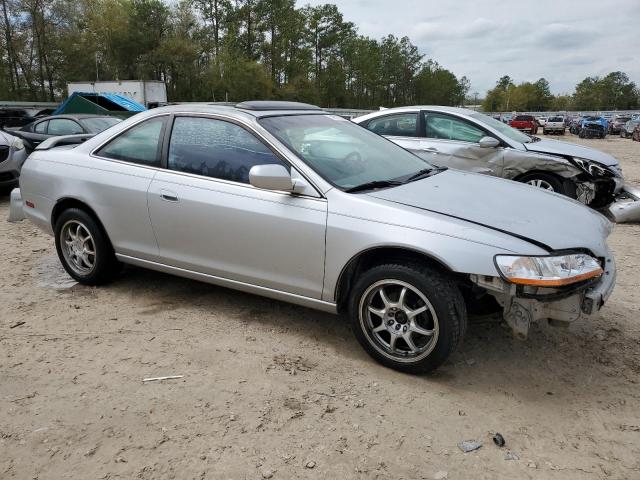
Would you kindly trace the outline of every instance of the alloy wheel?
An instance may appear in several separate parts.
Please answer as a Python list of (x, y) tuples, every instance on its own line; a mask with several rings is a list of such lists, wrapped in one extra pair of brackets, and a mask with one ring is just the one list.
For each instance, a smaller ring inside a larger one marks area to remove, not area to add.
[(83, 276), (89, 275), (95, 267), (96, 263), (96, 251), (94, 239), (86, 226), (78, 220), (70, 220), (65, 223), (60, 231), (60, 244), (62, 248), (62, 252), (67, 265), (77, 274)]
[(527, 180), (526, 184), (539, 188), (546, 190), (553, 191), (555, 191), (552, 185), (548, 182), (544, 180), (540, 179), (532, 179), (528, 181)]
[(405, 362), (413, 362), (418, 361), (429, 355), (437, 344), (439, 333), (438, 317), (432, 305), (423, 293), (408, 283), (397, 280), (388, 279), (379, 281), (371, 285), (364, 293), (361, 298), (359, 308), (359, 320), (362, 328), (371, 344), (382, 354), (396, 361)]

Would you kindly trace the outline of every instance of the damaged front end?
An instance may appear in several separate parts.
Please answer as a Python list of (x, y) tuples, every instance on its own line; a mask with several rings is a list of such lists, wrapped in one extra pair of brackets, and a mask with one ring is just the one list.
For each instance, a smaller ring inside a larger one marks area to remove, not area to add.
[(511, 328), (516, 337), (523, 340), (527, 338), (532, 323), (545, 321), (554, 326), (567, 326), (574, 321), (591, 316), (600, 310), (611, 294), (615, 285), (616, 273), (615, 261), (612, 256), (598, 260), (602, 267), (601, 274), (595, 277), (568, 285), (553, 288), (514, 284), (500, 277), (475, 275), (470, 275), (470, 280), (486, 294), (494, 298), (501, 307), (503, 319)]

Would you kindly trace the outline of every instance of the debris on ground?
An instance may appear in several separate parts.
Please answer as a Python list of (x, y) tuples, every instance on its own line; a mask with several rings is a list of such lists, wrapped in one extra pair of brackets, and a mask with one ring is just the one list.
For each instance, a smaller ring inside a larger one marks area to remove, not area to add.
[(311, 469), (315, 468), (316, 464), (316, 462), (314, 461), (308, 461), (305, 465), (306, 468)]
[(482, 447), (482, 443), (474, 440), (466, 440), (458, 443), (458, 447), (465, 453), (469, 453), (470, 452), (478, 449)]
[(27, 322), (23, 321), (19, 321), (9, 326), (11, 327), (8, 328), (12, 329), (20, 326), (25, 324)]
[(493, 440), (495, 444), (499, 447), (503, 447), (505, 444), (506, 443), (504, 437), (499, 433), (495, 433), (493, 437)]
[(153, 377), (145, 378), (141, 381), (146, 382), (159, 381), (173, 379), (179, 379), (184, 377), (184, 375), (175, 375), (173, 376), (169, 376)]
[(504, 457), (505, 460), (519, 460), (520, 458), (518, 454), (514, 452), (508, 451), (507, 452)]

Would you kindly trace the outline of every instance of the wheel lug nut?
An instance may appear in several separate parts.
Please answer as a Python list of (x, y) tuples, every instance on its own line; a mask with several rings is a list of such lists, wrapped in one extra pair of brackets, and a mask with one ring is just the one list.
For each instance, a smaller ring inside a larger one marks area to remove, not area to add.
[(403, 328), (403, 332), (406, 332), (407, 330), (407, 326), (404, 326)]
[(395, 329), (398, 330), (400, 329), (400, 325), (398, 324), (396, 324)]
[(391, 326), (392, 324), (393, 326), (394, 321), (391, 319), (389, 319), (387, 323), (387, 324)]

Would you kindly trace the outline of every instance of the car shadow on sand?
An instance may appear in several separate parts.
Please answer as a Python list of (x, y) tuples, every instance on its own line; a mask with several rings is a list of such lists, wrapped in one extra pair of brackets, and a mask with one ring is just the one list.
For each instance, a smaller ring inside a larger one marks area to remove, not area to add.
[(633, 354), (633, 345), (636, 341), (606, 321), (607, 310), (593, 319), (565, 329), (534, 325), (526, 342), (515, 339), (506, 325), (497, 317), (471, 318), (466, 337), (457, 352), (436, 372), (420, 376), (400, 374), (381, 367), (368, 357), (355, 340), (344, 317), (329, 314), (229, 289), (136, 268), (128, 267), (118, 280), (107, 288), (148, 300), (155, 303), (138, 314), (159, 314), (166, 310), (195, 309), (204, 315), (212, 311), (245, 322), (303, 337), (323, 344), (359, 369), (365, 368), (371, 376), (394, 376), (394, 381), (424, 387), (425, 389), (446, 387), (465, 390), (480, 394), (489, 394), (500, 388), (510, 395), (559, 404), (566, 401), (565, 392), (590, 397), (605, 389), (628, 381), (640, 371), (640, 364)]

